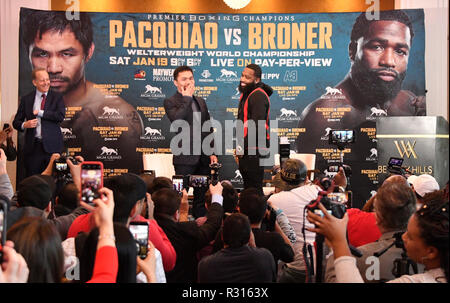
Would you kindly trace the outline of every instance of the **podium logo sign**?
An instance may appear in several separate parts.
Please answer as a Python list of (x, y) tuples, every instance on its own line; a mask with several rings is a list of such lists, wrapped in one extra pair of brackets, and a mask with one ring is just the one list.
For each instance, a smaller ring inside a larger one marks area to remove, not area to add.
[(403, 159), (405, 154), (409, 159), (411, 156), (411, 155), (416, 159), (418, 158), (416, 153), (415, 152), (414, 147), (416, 143), (416, 141), (414, 141), (412, 145), (410, 141), (407, 141), (406, 145), (405, 143), (402, 139), (400, 142), (400, 144), (395, 140), (394, 142), (396, 146), (397, 150)]

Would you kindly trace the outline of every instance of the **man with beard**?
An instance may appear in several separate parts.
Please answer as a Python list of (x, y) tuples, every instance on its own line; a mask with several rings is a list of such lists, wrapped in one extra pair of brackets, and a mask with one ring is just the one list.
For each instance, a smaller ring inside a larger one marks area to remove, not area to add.
[[(238, 111), (238, 118), (243, 124), (243, 138), (238, 138), (236, 150), (238, 164), (244, 183), (244, 189), (252, 187), (255, 188), (262, 194), (264, 172), (264, 168), (260, 163), (260, 158), (265, 158), (268, 154), (270, 135), (269, 121), (270, 101), (269, 97), (273, 91), (271, 87), (261, 82), (261, 78), (262, 72), (260, 66), (254, 64), (250, 64), (246, 66), (241, 75), (239, 87), (241, 94)], [(265, 129), (265, 138), (258, 138), (259, 129), (263, 125)], [(243, 146), (239, 145), (242, 141)]]
[[(330, 129), (352, 129), (356, 131), (356, 142), (350, 146), (351, 152), (345, 155), (346, 160), (356, 172), (370, 169), (377, 170), (377, 159), (368, 162), (367, 158), (371, 148), (376, 148), (376, 140), (371, 138), (361, 129), (370, 130), (376, 128), (376, 117), (393, 116), (416, 116), (425, 115), (425, 96), (417, 96), (410, 91), (401, 90), (402, 83), (406, 76), (407, 67), (414, 33), (411, 21), (406, 13), (398, 11), (380, 11), (380, 18), (376, 20), (368, 20), (365, 13), (361, 13), (356, 20), (352, 29), (349, 47), (349, 57), (351, 61), (351, 69), (345, 78), (333, 88), (328, 87), (325, 94), (304, 109), (298, 127), (306, 130), (298, 136), (296, 143), (297, 152), (304, 153), (318, 153), (316, 168), (324, 170), (329, 160), (334, 161), (316, 151), (322, 149), (329, 149), (328, 136)], [(355, 184), (364, 180), (358, 173), (353, 189), (357, 201), (364, 201), (371, 189), (365, 183)]]
[[(306, 136), (301, 136), (297, 142), (298, 151), (302, 149), (302, 143), (308, 142), (308, 138), (315, 139), (320, 138), (326, 128), (337, 129), (356, 129), (366, 121), (375, 121), (373, 117), (382, 116), (412, 116), (425, 115), (425, 96), (418, 97), (409, 91), (401, 90), (402, 83), (405, 78), (411, 45), (414, 34), (411, 22), (408, 16), (402, 11), (381, 11), (379, 20), (368, 20), (364, 12), (357, 18), (352, 30), (349, 48), (349, 55), (351, 62), (351, 68), (347, 76), (333, 89), (333, 93), (326, 93), (319, 99), (310, 104), (302, 113), (299, 128), (307, 127)], [(333, 108), (344, 113), (342, 119), (333, 119), (325, 116), (319, 108)]]
[[(50, 79), (50, 87), (52, 91), (62, 94), (67, 111), (65, 121), (60, 125), (67, 135), (65, 139), (65, 147), (81, 148), (81, 155), (86, 159), (94, 159), (102, 153), (101, 147), (113, 148), (123, 159), (115, 159), (112, 165), (105, 161), (105, 168), (115, 167), (126, 168), (131, 172), (140, 173), (142, 168), (142, 161), (136, 151), (143, 129), (141, 117), (130, 104), (118, 96), (105, 94), (96, 84), (86, 79), (85, 74), (86, 65), (91, 59), (94, 53), (95, 45), (93, 41), (93, 26), (88, 13), (81, 13), (78, 20), (67, 20), (65, 12), (51, 11), (38, 11), (26, 9), (21, 12), (22, 23), (21, 28), (23, 41), (33, 68), (42, 68), (48, 72)], [(114, 130), (118, 127), (125, 129), (119, 138), (104, 138), (94, 128), (99, 129), (103, 127)], [(105, 139), (114, 139), (109, 142)]]

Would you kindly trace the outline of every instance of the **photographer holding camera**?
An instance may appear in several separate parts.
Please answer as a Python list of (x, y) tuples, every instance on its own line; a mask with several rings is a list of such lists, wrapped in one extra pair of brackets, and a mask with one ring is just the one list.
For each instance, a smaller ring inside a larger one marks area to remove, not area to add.
[[(382, 235), (378, 241), (359, 246), (358, 249), (363, 255), (356, 259), (358, 268), (365, 282), (381, 282), (390, 280), (395, 278), (393, 271), (394, 260), (400, 258), (403, 251), (400, 247), (395, 246), (389, 247), (394, 243), (396, 239), (395, 235), (404, 232), (407, 226), (409, 219), (415, 210), (416, 200), (413, 192), (406, 182), (406, 179), (396, 176), (392, 176), (385, 181), (378, 191), (374, 198), (374, 204), (376, 223)], [(333, 265), (334, 260), (331, 256), (328, 261), (325, 277), (325, 282), (334, 282), (336, 278)], [(369, 226), (361, 225), (358, 229), (363, 230), (369, 228)], [(376, 261), (372, 261), (370, 257), (377, 257)]]
[[(402, 239), (409, 258), (416, 262), (425, 265), (425, 272), (421, 274), (408, 275), (404, 275), (388, 282), (395, 283), (447, 283), (449, 271), (449, 204), (448, 197), (443, 193), (435, 198), (430, 200), (410, 217), (406, 232), (402, 235)], [(333, 249), (334, 255), (334, 265), (336, 273), (336, 281), (339, 283), (360, 283), (364, 281), (356, 265), (356, 261), (351, 255), (346, 239), (346, 227), (348, 220), (347, 213), (342, 219), (338, 219), (327, 212), (323, 205), (319, 204), (319, 207), (325, 215), (323, 217), (308, 211), (308, 221), (316, 226), (313, 228), (308, 228), (309, 231), (318, 233), (322, 235), (326, 238), (326, 243)]]
[[(288, 159), (283, 164), (281, 169), (275, 176), (272, 182), (276, 189), (276, 193), (270, 196), (268, 200), (273, 206), (283, 211), (294, 229), (297, 237), (297, 241), (293, 246), (295, 255), (294, 261), (285, 265), (278, 282), (287, 283), (301, 283), (305, 282), (306, 276), (306, 266), (302, 251), (305, 241), (303, 236), (304, 216), (304, 208), (313, 200), (317, 199), (319, 193), (322, 189), (318, 186), (310, 182), (307, 178), (307, 167), (301, 160), (295, 159)], [(343, 169), (340, 169), (338, 174), (333, 178), (333, 185), (329, 189), (330, 192), (341, 187), (346, 187), (346, 178)], [(309, 232), (305, 232), (305, 239), (308, 244), (313, 244), (315, 237), (314, 233)]]

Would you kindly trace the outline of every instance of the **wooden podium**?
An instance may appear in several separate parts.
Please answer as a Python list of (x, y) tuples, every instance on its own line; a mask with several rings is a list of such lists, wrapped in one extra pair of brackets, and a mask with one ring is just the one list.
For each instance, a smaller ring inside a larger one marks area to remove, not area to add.
[(435, 177), (442, 189), (449, 179), (449, 124), (442, 116), (434, 117), (407, 117), (382, 117), (378, 118), (376, 124), (377, 137), (378, 169), (379, 173), (386, 173), (388, 161), (390, 157), (404, 158), (403, 166), (409, 169), (414, 175), (429, 174)]

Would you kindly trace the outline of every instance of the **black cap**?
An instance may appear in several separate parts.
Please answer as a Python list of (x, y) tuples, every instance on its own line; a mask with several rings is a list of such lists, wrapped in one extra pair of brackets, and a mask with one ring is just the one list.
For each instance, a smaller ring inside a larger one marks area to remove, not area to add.
[(33, 175), (22, 180), (19, 184), (17, 188), (17, 198), (18, 204), (22, 207), (28, 206), (32, 206), (43, 210), (46, 208), (52, 197), (52, 191), (48, 182), (42, 178), (38, 175)]

